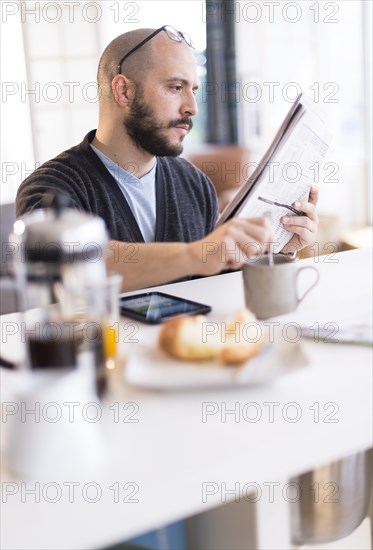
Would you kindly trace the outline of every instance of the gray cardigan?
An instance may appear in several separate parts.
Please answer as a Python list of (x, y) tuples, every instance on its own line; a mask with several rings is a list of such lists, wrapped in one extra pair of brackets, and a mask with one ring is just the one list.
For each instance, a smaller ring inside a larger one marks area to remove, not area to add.
[[(79, 145), (75, 146), (43, 164), (24, 180), (18, 191), (16, 201), (16, 212), (18, 217), (35, 208), (41, 207), (42, 196), (47, 191), (61, 190), (70, 196), (74, 207), (97, 215), (104, 219), (111, 239), (129, 242), (143, 242), (142, 234), (127, 202), (115, 180), (89, 145), (95, 135), (95, 130), (91, 130)], [(200, 171), (185, 159), (169, 157), (158, 157), (156, 176), (156, 242), (189, 242), (203, 238), (213, 230), (218, 215), (216, 194), (211, 181)]]

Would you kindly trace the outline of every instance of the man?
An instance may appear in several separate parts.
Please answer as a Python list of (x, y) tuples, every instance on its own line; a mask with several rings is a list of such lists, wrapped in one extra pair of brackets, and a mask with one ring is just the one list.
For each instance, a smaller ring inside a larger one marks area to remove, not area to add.
[[(239, 268), (244, 261), (248, 245), (254, 244), (253, 251), (266, 252), (273, 235), (265, 218), (233, 219), (214, 231), (217, 214), (216, 195), (208, 178), (184, 159), (178, 158), (183, 149), (183, 140), (192, 127), (192, 117), (198, 114), (195, 93), (198, 86), (195, 61), (188, 36), (168, 26), (157, 29), (140, 29), (120, 35), (109, 44), (101, 57), (98, 69), (98, 80), (100, 103), (98, 130), (89, 132), (83, 142), (41, 166), (22, 183), (17, 196), (17, 216), (41, 206), (43, 196), (47, 190), (68, 192), (74, 207), (100, 215), (105, 221), (111, 238), (109, 267), (123, 274), (125, 290), (146, 287), (193, 275), (212, 275), (228, 268)], [(283, 224), (295, 234), (285, 250), (299, 249), (314, 242), (317, 225), (316, 205), (318, 192), (312, 188), (309, 201), (300, 205), (308, 216), (284, 218)]]

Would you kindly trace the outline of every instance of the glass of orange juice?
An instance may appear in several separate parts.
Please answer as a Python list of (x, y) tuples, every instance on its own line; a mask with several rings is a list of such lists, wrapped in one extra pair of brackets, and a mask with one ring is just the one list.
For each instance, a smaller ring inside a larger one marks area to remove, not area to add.
[(118, 274), (111, 274), (108, 278), (104, 286), (104, 292), (105, 304), (102, 321), (102, 332), (103, 348), (105, 367), (110, 370), (115, 368), (119, 344), (119, 299), (118, 299), (121, 288), (122, 280), (122, 276)]

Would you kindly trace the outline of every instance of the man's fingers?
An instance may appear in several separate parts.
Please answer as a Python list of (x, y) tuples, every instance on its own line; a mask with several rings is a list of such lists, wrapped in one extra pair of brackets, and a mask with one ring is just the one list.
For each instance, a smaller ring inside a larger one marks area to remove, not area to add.
[[(318, 223), (318, 217), (315, 205), (309, 202), (304, 201), (302, 202), (297, 201), (292, 205), (296, 208), (300, 210), (304, 211), (308, 218), (312, 220), (316, 223)], [(281, 221), (286, 217), (289, 218), (293, 219), (295, 217), (293, 216), (284, 216)], [(302, 219), (302, 216), (299, 216), (299, 219)]]
[(242, 227), (234, 226), (230, 227), (223, 240), (224, 244), (223, 247), (231, 256), (230, 260), (231, 262), (234, 255), (237, 264), (242, 264), (250, 257), (261, 255), (267, 251), (268, 247), (266, 237), (269, 231), (263, 228), (254, 225), (247, 227), (246, 225)]
[(311, 185), (308, 201), (297, 201), (292, 205), (298, 209), (304, 211), (306, 215), (302, 216), (298, 216), (286, 215), (281, 218), (281, 222), (286, 230), (295, 234), (283, 250), (286, 251), (290, 245), (294, 244), (299, 250), (314, 243), (318, 228), (319, 219), (315, 208), (318, 201), (319, 195), (318, 189), (315, 185)]
[(304, 245), (302, 246), (306, 246), (306, 244), (310, 244), (314, 242), (315, 236), (315, 231), (308, 227), (296, 225), (290, 225), (285, 227), (288, 231), (297, 235), (304, 241)]
[(259, 243), (264, 243), (273, 240), (274, 235), (269, 220), (263, 217), (262, 217), (248, 219), (242, 218), (235, 219), (231, 221), (231, 228), (236, 228), (243, 232), (247, 236), (253, 239)]
[(293, 217), (288, 217), (289, 222), (283, 224), (286, 229), (290, 232), (294, 233), (300, 240), (302, 247), (312, 244), (315, 240), (317, 230), (318, 226), (314, 221), (309, 218), (305, 216), (301, 216), (297, 217), (291, 216)]
[(246, 219), (244, 218), (236, 218), (225, 223), (205, 238), (202, 242), (202, 263), (206, 263), (206, 268), (205, 272), (209, 274), (215, 273), (227, 268), (238, 268), (248, 261), (249, 258), (259, 256), (267, 252), (270, 244), (274, 239), (273, 233), (270, 222), (263, 217)]
[(281, 220), (285, 228), (290, 231), (293, 231), (293, 228), (305, 228), (313, 232), (316, 228), (316, 223), (310, 217), (304, 216), (285, 216)]
[(309, 197), (308, 202), (314, 205), (316, 205), (319, 199), (319, 189), (314, 185), (312, 185), (310, 189)]
[(261, 223), (259, 224), (248, 222), (244, 229), (245, 235), (250, 238), (255, 240), (256, 242), (264, 244), (269, 242), (269, 241), (273, 240), (273, 233), (270, 226), (268, 221), (265, 220), (265, 223)]
[(269, 244), (273, 239), (272, 231), (269, 222), (263, 218), (249, 219), (237, 218), (228, 222), (218, 230), (218, 242), (220, 241), (219, 247), (216, 251), (220, 258), (222, 264), (229, 267), (239, 267), (245, 263), (249, 258), (261, 255), (267, 252)]

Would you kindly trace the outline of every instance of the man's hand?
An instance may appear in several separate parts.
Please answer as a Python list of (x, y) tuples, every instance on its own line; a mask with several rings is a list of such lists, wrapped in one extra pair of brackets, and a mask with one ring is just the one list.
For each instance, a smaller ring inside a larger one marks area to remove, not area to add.
[(281, 219), (281, 221), (285, 229), (294, 233), (293, 237), (291, 239), (282, 250), (282, 252), (296, 252), (307, 246), (312, 245), (315, 241), (316, 235), (318, 228), (318, 217), (316, 211), (316, 205), (318, 201), (319, 195), (317, 187), (311, 186), (309, 198), (308, 202), (305, 201), (301, 202), (297, 201), (292, 205), (296, 208), (304, 211), (308, 215), (304, 216), (286, 216)]
[(273, 241), (274, 237), (269, 222), (263, 217), (249, 219), (235, 218), (227, 222), (203, 239), (199, 241), (194, 242), (189, 245), (192, 249), (195, 260), (195, 265), (201, 264), (196, 274), (205, 275), (212, 275), (220, 272), (226, 269), (234, 269), (238, 268), (244, 264), (248, 257), (258, 256), (268, 251), (269, 243)]
[(128, 243), (116, 241), (110, 241), (110, 254), (107, 260), (108, 269), (123, 274), (123, 290), (127, 291), (156, 285), (194, 275), (212, 275), (217, 274), (226, 269), (237, 268), (244, 264), (248, 257), (258, 256), (268, 251), (269, 245), (273, 240), (273, 235), (269, 222), (264, 217), (248, 219), (232, 219), (208, 235), (204, 239), (188, 243), (173, 242), (151, 243)]

